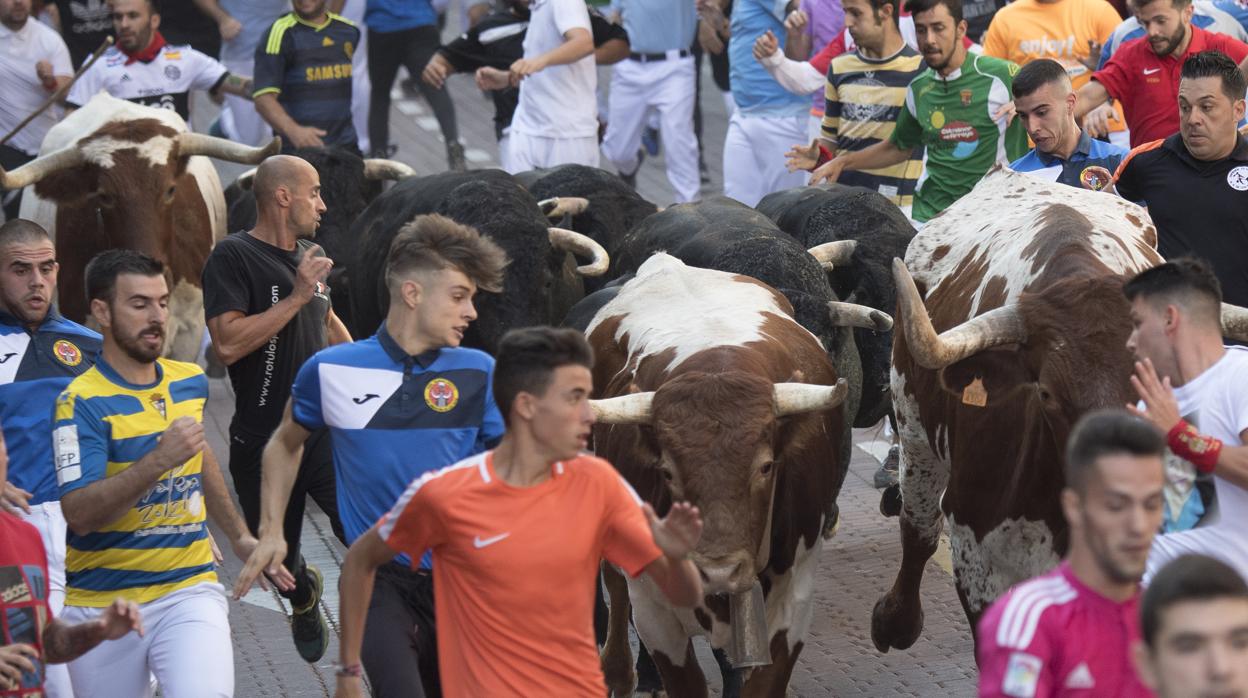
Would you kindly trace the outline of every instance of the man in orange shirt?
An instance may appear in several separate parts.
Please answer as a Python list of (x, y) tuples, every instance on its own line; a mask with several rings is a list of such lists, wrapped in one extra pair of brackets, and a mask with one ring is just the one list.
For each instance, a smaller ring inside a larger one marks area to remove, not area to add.
[(593, 586), (603, 557), (634, 578), (645, 572), (675, 606), (692, 606), (703, 596), (699, 573), (688, 557), (701, 537), (702, 523), (697, 508), (676, 502), (661, 521), (607, 462), (584, 454), (594, 419), (590, 404), (592, 353), (583, 335), (574, 330), (537, 327), (513, 331), (501, 340), (492, 389), (508, 429), (497, 448), (413, 481), (388, 515), (352, 544), (342, 569), (340, 661), (336, 697), (362, 697), (360, 650), (375, 570), (402, 552), (417, 560), (426, 549), (432, 549), (439, 658), (443, 692), (447, 698), (514, 695), (601, 696), (607, 694), (593, 632)]

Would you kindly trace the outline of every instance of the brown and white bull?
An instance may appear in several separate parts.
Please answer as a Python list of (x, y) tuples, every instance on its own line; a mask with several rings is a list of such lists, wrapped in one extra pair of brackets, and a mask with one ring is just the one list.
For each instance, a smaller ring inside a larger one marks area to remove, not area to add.
[(901, 438), (902, 562), (893, 587), (874, 607), (871, 634), (878, 649), (909, 648), (924, 625), (918, 588), (926, 563), (935, 551), (943, 523), (947, 518), (957, 592), (973, 627), (985, 607), (1015, 583), (1052, 568), (1067, 548), (1068, 534), (1058, 503), (1063, 483), (1063, 451), (1070, 429), (1081, 414), (1100, 407), (1120, 407), (1135, 397), (1128, 381), (1133, 358), (1124, 345), (1132, 326), (1122, 288), (1125, 279), (1162, 261), (1155, 250), (1156, 232), (1144, 208), (1113, 196), (1051, 183), (998, 167), (945, 213), (929, 222), (910, 243), (904, 263), (893, 262), (899, 307), (893, 348), (892, 395)]
[(54, 236), (60, 268), (58, 302), (61, 313), (74, 321), (85, 322), (87, 313), (83, 273), (87, 262), (97, 253), (112, 248), (137, 249), (165, 262), (170, 271), (171, 309), (165, 352), (174, 358), (193, 361), (199, 350), (204, 327), (201, 271), (214, 242), (225, 235), (226, 210), (221, 184), (209, 157), (253, 165), (280, 148), (276, 139), (266, 147), (253, 148), (189, 131), (184, 121), (173, 111), (138, 105), (100, 93), (50, 130), (35, 161), (9, 172), (0, 171), (0, 184), (9, 189), (26, 187), (20, 216), (38, 222)]
[(690, 501), (700, 507), (706, 528), (693, 558), (703, 576), (707, 597), (694, 609), (673, 609), (645, 578), (624, 583), (607, 569), (611, 614), (603, 667), (614, 695), (631, 695), (633, 681), (627, 634), (630, 600), (637, 632), (654, 657), (670, 696), (706, 696), (708, 687), (693, 652), (691, 636), (707, 635), (713, 647), (726, 649), (736, 667), (754, 665), (746, 679), (744, 696), (783, 696), (808, 628), (825, 511), (838, 494), (847, 466), (838, 458), (846, 383), (839, 379), (818, 339), (792, 319), (792, 308), (783, 295), (753, 278), (689, 266), (662, 252), (649, 258), (611, 301), (598, 311), (585, 331), (595, 351), (596, 424), (594, 434), (595, 451), (612, 462), (642, 498), (664, 512), (674, 499)]

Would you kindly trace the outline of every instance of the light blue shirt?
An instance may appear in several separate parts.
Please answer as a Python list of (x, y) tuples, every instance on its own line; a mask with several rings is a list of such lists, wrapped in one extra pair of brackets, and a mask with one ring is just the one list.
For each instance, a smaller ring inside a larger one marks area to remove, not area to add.
[(730, 85), (735, 103), (743, 115), (775, 117), (800, 116), (807, 114), (810, 103), (808, 95), (794, 95), (780, 86), (753, 56), (753, 46), (757, 38), (770, 29), (776, 37), (783, 52), (786, 36), (783, 21), (787, 0), (737, 0), (733, 7), (731, 19), (731, 38), (729, 43)]
[(694, 0), (618, 0), (614, 4), (621, 12), (623, 24), (629, 36), (630, 51), (638, 53), (662, 53), (673, 50), (690, 49), (696, 32), (697, 13)]
[(253, 60), (257, 43), (279, 17), (291, 11), (291, 0), (220, 0), (220, 7), (242, 25), (242, 30), (233, 40), (222, 42), (221, 61), (244, 61), (250, 64)]

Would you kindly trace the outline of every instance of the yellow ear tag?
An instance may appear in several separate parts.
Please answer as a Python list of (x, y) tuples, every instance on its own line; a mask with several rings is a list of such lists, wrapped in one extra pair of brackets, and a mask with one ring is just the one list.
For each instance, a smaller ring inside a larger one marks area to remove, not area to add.
[(963, 404), (978, 407), (985, 407), (987, 403), (987, 393), (981, 378), (977, 377), (964, 388), (961, 399)]

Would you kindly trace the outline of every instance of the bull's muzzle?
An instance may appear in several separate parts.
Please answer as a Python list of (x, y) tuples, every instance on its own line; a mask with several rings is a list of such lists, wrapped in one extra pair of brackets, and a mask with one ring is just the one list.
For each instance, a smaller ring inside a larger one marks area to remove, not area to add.
[(694, 562), (703, 578), (705, 594), (738, 594), (750, 590), (756, 578), (752, 556), (739, 552), (720, 557), (710, 558), (694, 555)]

